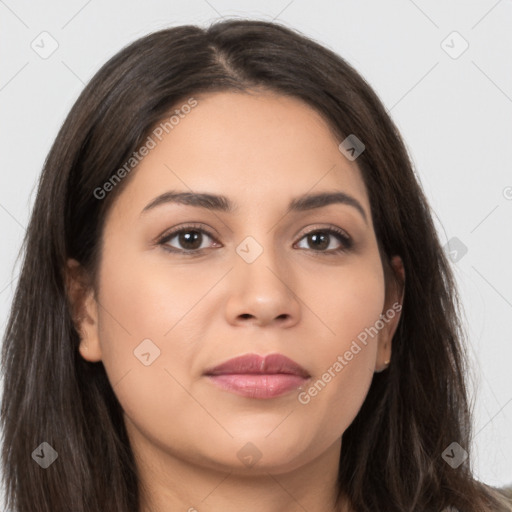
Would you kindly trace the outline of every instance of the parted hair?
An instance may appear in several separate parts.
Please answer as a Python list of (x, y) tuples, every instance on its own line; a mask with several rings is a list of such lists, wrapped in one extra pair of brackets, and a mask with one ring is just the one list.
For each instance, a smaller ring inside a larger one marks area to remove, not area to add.
[[(377, 95), (359, 73), (338, 54), (298, 32), (277, 23), (232, 18), (206, 27), (179, 26), (153, 32), (124, 47), (104, 64), (85, 87), (63, 123), (45, 161), (20, 254), (23, 260), (2, 344), (3, 391), (1, 409), (3, 477), (7, 507), (14, 512), (139, 512), (140, 499), (139, 479), (120, 406), (102, 363), (85, 361), (78, 352), (79, 338), (66, 289), (65, 267), (69, 257), (78, 260), (97, 284), (101, 241), (106, 213), (131, 177), (126, 178), (100, 201), (93, 192), (105, 184), (143, 143), (152, 129), (186, 98), (211, 92), (265, 90), (300, 99), (321, 114), (341, 142), (352, 133), (366, 145), (357, 162), (370, 198), (372, 218), (385, 269), (394, 254), (402, 258), (406, 276), (402, 315), (393, 340), (393, 358), (387, 370), (375, 375), (368, 393), (355, 419), (344, 433), (339, 466), (339, 499), (343, 494), (357, 512), (439, 512), (450, 506), (461, 512), (512, 511), (498, 491), (474, 479), (471, 463), (471, 410), (467, 392), (469, 369), (460, 302), (452, 271), (433, 225), (432, 214), (400, 134)], [(45, 441), (59, 454), (55, 462), (44, 470), (30, 455)], [(455, 469), (441, 455), (453, 441), (469, 452), (470, 458)]]

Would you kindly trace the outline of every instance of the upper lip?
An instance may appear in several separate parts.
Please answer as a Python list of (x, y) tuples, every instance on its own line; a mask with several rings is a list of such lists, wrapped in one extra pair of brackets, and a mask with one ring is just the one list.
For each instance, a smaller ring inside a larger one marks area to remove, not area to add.
[(261, 356), (257, 354), (248, 354), (230, 359), (214, 367), (210, 368), (205, 371), (205, 375), (240, 374), (286, 374), (297, 375), (306, 378), (310, 377), (309, 373), (297, 363), (289, 358), (281, 354), (275, 353), (265, 356)]

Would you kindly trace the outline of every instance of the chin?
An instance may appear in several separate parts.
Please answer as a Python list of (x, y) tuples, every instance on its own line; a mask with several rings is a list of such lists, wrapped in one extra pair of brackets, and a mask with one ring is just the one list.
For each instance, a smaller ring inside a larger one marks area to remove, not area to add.
[(206, 449), (203, 453), (219, 470), (219, 464), (227, 471), (236, 471), (254, 475), (258, 473), (285, 473), (296, 469), (314, 457), (311, 447), (304, 444), (304, 438), (301, 442), (296, 438), (300, 438), (300, 430), (296, 435), (290, 436), (289, 431), (285, 430), (278, 434), (274, 432), (269, 435), (270, 430), (266, 429), (261, 432), (256, 432), (254, 428), (252, 432), (237, 436), (225, 443), (211, 443), (217, 447), (215, 451)]

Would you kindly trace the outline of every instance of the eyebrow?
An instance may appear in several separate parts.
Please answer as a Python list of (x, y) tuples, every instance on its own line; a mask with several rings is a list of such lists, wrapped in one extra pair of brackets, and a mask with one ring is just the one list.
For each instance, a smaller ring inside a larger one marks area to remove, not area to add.
[[(145, 206), (140, 215), (163, 204), (170, 203), (174, 203), (203, 208), (208, 210), (232, 213), (238, 209), (238, 205), (225, 196), (207, 193), (168, 191), (158, 196)], [(368, 222), (366, 213), (360, 202), (352, 196), (340, 191), (301, 195), (291, 200), (286, 213), (306, 211), (323, 207), (333, 204), (343, 204), (351, 206), (358, 210), (366, 223)]]

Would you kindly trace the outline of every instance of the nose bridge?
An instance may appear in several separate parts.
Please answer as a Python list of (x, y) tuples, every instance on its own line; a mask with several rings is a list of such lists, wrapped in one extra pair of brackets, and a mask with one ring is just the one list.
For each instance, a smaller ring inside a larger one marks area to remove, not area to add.
[(248, 235), (237, 245), (235, 250), (237, 255), (236, 268), (236, 272), (241, 279), (245, 279), (249, 278), (252, 284), (269, 284), (277, 287), (282, 284), (278, 276), (283, 279), (280, 275), (283, 271), (284, 265), (284, 258), (275, 244), (274, 235), (274, 230), (267, 232), (262, 232), (256, 235)]
[(261, 230), (256, 234), (247, 236), (235, 247), (236, 255), (233, 272), (231, 276), (230, 297), (227, 314), (234, 322), (249, 315), (262, 324), (267, 324), (276, 319), (281, 320), (285, 318), (290, 322), (298, 321), (299, 313), (299, 307), (293, 288), (291, 267), (286, 263), (286, 256), (282, 252), (282, 248), (276, 247), (274, 230), (268, 231)]

